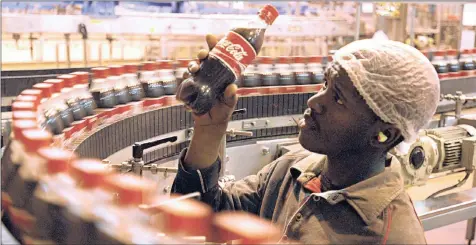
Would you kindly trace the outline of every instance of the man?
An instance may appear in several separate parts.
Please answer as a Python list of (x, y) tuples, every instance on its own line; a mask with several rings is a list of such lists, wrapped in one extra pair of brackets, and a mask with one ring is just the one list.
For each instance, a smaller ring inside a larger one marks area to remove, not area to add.
[[(404, 190), (401, 176), (395, 171), (390, 171), (390, 165), (400, 165), (387, 152), (403, 141), (412, 142), (417, 136), (418, 130), (425, 126), (436, 110), (440, 92), (439, 82), (436, 72), (426, 57), (414, 48), (401, 43), (390, 41), (363, 40), (351, 43), (339, 50), (325, 72), (325, 88), (308, 100), (308, 108), (304, 113), (304, 119), (299, 122), (300, 131), (299, 140), (304, 149), (285, 155), (263, 168), (258, 174), (221, 186), (217, 183), (220, 166), (218, 147), (227, 127), (227, 123), (236, 103), (236, 86), (230, 85), (225, 92), (224, 101), (219, 103), (207, 115), (195, 116), (194, 135), (189, 147), (181, 154), (178, 171), (173, 187), (173, 192), (184, 193), (198, 191), (202, 192), (202, 200), (212, 206), (215, 211), (228, 210), (244, 210), (270, 220), (281, 227), (283, 234), (281, 241), (296, 240), (305, 243), (360, 244), (364, 243), (413, 244), (426, 244), (423, 230), (409, 197)], [(208, 35), (207, 40), (211, 49), (216, 43), (216, 39)], [(177, 97), (184, 100), (182, 85), (178, 90)], [(199, 52), (199, 59), (206, 58), (208, 52)], [(195, 73), (199, 68), (195, 64), (190, 70)]]

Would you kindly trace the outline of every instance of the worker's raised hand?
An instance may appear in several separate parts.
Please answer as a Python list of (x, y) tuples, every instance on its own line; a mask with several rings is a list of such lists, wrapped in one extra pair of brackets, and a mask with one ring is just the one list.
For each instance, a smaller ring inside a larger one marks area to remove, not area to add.
[[(193, 112), (193, 117), (195, 122), (195, 126), (219, 125), (220, 124), (226, 125), (226, 124), (231, 117), (231, 115), (236, 105), (237, 101), (237, 94), (236, 96), (237, 86), (234, 84), (230, 84), (226, 89), (222, 100), (218, 101), (215, 104), (209, 112), (203, 115), (198, 115)], [(204, 49), (200, 50), (197, 55), (198, 62), (193, 61), (189, 64), (188, 68), (189, 72), (184, 73), (184, 80), (185, 80), (194, 74), (199, 71), (201, 62), (207, 59), (210, 50), (214, 48), (218, 41), (215, 36), (210, 34), (206, 36), (206, 41), (208, 45), (208, 50)], [(178, 100), (185, 101), (187, 95), (182, 88), (183, 88), (183, 83), (178, 86), (176, 96)], [(188, 109), (194, 112), (189, 107)]]

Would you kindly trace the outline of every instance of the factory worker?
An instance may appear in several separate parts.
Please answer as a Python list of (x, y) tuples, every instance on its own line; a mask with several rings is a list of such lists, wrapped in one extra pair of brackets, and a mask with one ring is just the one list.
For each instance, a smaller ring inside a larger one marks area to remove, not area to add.
[[(436, 111), (440, 93), (439, 81), (436, 72), (427, 58), (417, 50), (402, 43), (386, 40), (362, 40), (351, 43), (337, 51), (332, 62), (325, 71), (325, 87), (307, 101), (308, 108), (299, 124), (299, 141), (303, 149), (286, 154), (263, 168), (259, 173), (225, 185), (219, 184), (220, 159), (218, 155), (218, 147), (227, 127), (227, 123), (237, 102), (235, 85), (230, 85), (225, 92), (225, 100), (217, 104), (208, 115), (195, 116), (194, 135), (189, 147), (182, 152), (179, 162), (179, 169), (173, 185), (173, 192), (183, 194), (198, 191), (202, 193), (202, 200), (212, 206), (215, 211), (228, 210), (244, 210), (270, 220), (282, 229), (281, 243), (291, 240), (315, 244), (360, 244), (364, 243), (379, 244), (426, 244), (422, 226), (413, 207), (411, 199), (404, 189), (401, 175), (389, 167), (400, 165), (388, 152), (402, 142), (411, 143), (417, 136), (418, 130), (427, 124)], [(207, 35), (207, 41), (211, 49), (216, 43), (216, 38)], [(199, 58), (205, 58), (208, 52), (199, 52)], [(197, 72), (198, 65), (190, 67), (191, 72)], [(179, 87), (177, 97), (182, 99)]]

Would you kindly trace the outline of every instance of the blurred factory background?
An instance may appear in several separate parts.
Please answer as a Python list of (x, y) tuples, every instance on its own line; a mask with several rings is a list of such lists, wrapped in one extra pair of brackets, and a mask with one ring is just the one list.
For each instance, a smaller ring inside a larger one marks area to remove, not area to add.
[[(266, 2), (223, 1), (213, 2), (186, 1), (168, 2), (87, 1), (53, 1), (51, 2), (2, 2), (2, 70), (24, 70), (48, 68), (64, 68), (87, 67), (128, 63), (148, 60), (190, 58), (200, 49), (205, 47), (204, 35), (211, 32), (220, 36), (231, 27), (248, 20), (253, 17), (257, 8)], [(381, 30), (388, 38), (413, 44), (422, 50), (437, 50), (472, 48), (474, 45), (476, 20), (475, 15), (476, 4), (448, 3), (429, 4), (409, 3), (382, 3), (343, 1), (297, 1), (293, 2), (273, 2), (282, 15), (267, 33), (267, 39), (260, 55), (271, 56), (323, 55), (352, 41), (356, 38), (369, 38)]]

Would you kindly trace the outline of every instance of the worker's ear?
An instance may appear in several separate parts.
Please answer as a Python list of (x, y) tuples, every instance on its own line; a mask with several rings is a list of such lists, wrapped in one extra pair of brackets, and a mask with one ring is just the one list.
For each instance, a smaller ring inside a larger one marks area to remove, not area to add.
[(387, 151), (394, 147), (402, 141), (402, 136), (400, 130), (392, 125), (382, 122), (377, 122), (372, 128), (370, 132), (371, 136), (370, 137), (370, 145), (375, 148), (383, 151)]

